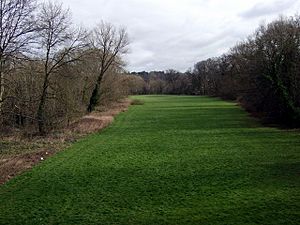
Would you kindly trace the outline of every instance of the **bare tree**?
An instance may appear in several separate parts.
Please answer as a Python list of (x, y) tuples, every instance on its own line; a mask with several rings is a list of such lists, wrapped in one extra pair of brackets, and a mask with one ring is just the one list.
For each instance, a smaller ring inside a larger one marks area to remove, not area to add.
[(100, 96), (100, 88), (103, 77), (110, 68), (114, 65), (120, 63), (120, 55), (127, 53), (128, 50), (127, 47), (129, 43), (127, 33), (125, 29), (123, 28), (118, 29), (109, 23), (102, 22), (96, 26), (93, 30), (90, 35), (90, 43), (91, 47), (95, 54), (95, 58), (98, 62), (97, 69), (98, 75), (97, 73), (97, 78), (89, 103), (87, 110), (89, 112), (94, 111), (95, 107), (99, 102)]
[(15, 57), (26, 50), (26, 48), (31, 41), (33, 36), (29, 35), (35, 30), (33, 14), (35, 7), (35, 0), (0, 0), (0, 114), (2, 111), (2, 106), (5, 99), (5, 90), (8, 86), (6, 80), (6, 74), (9, 68), (8, 61), (11, 61), (13, 57)]
[(37, 114), (38, 125), (40, 134), (45, 134), (45, 109), (46, 103), (49, 93), (49, 88), (51, 84), (51, 77), (59, 71), (64, 65), (74, 62), (80, 58), (79, 50), (83, 48), (85, 45), (83, 41), (85, 33), (80, 30), (73, 29), (71, 21), (71, 16), (68, 10), (63, 9), (62, 4), (48, 2), (42, 4), (38, 17), (39, 20), (38, 24), (39, 32), (38, 34), (40, 46), (40, 53), (43, 64), (43, 84), (41, 92)]

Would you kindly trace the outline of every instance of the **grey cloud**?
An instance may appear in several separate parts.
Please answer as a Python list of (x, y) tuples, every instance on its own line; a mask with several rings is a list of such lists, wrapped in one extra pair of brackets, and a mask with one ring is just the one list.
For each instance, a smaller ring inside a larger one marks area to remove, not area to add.
[(272, 14), (281, 13), (285, 10), (286, 10), (293, 7), (297, 2), (299, 0), (279, 0), (272, 2), (268, 2), (266, 3), (264, 2), (256, 4), (250, 9), (240, 14), (241, 17), (246, 18), (254, 18)]
[[(291, 13), (295, 13), (291, 6), (300, 8), (300, 4), (295, 4), (296, 0), (254, 0), (250, 1), (232, 0), (221, 1), (217, 0), (144, 0), (85, 0), (84, 4), (79, 0), (63, 0), (65, 6), (69, 7), (73, 13), (74, 19), (77, 23), (90, 27), (102, 20), (108, 21), (116, 25), (124, 25), (127, 29), (131, 41), (130, 52), (125, 59), (127, 63), (127, 69), (131, 71), (148, 70), (163, 70), (172, 68), (183, 71), (194, 65), (197, 61), (223, 54), (238, 41), (240, 41), (252, 33), (259, 24), (261, 19), (269, 20), (274, 18), (274, 14), (285, 12)], [(248, 11), (240, 12), (248, 8)], [(270, 3), (261, 3), (266, 1)]]
[[(195, 64), (198, 61), (206, 58), (220, 55), (229, 49), (236, 41), (236, 34), (232, 27), (222, 27), (224, 28), (214, 32), (202, 32), (200, 28), (199, 31), (179, 32), (175, 34), (171, 35), (162, 34), (158, 39), (151, 35), (148, 38), (144, 39), (141, 45), (139, 45), (139, 49), (146, 49), (149, 54), (144, 55), (138, 53), (135, 44), (131, 47), (133, 48), (132, 55), (129, 60), (129, 69), (134, 70), (137, 68), (141, 70), (152, 70), (156, 68), (162, 70), (173, 68), (182, 71), (184, 71)], [(135, 55), (139, 55), (138, 60)]]

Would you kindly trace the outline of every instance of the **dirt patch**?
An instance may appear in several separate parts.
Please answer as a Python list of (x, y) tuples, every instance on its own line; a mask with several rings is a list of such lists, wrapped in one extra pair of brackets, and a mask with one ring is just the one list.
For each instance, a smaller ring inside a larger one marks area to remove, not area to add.
[(45, 160), (49, 157), (55, 153), (55, 151), (48, 151), (44, 150), (44, 151), (29, 153), (21, 155), (13, 156), (3, 156), (3, 157), (0, 161), (0, 184), (4, 183), (13, 177), (19, 174), (24, 171), (29, 169), (40, 162)]
[(53, 132), (45, 137), (35, 137), (31, 139), (25, 139), (17, 135), (0, 138), (0, 185), (3, 184), (15, 176), (31, 168), (40, 162), (45, 160), (59, 151), (63, 150), (72, 143), (81, 138), (89, 134), (100, 131), (110, 125), (113, 121), (115, 116), (122, 112), (125, 112), (132, 103), (132, 101), (128, 99), (100, 107), (95, 111), (75, 121), (68, 126), (58, 131)]
[(89, 115), (91, 116), (85, 116), (81, 119), (80, 120), (75, 122), (68, 127), (67, 130), (71, 131), (69, 132), (74, 132), (82, 134), (87, 134), (95, 132), (103, 129), (113, 122), (113, 116), (102, 116), (96, 117), (98, 116)]
[(84, 135), (96, 132), (105, 128), (110, 125), (113, 121), (115, 116), (122, 112), (123, 112), (127, 111), (128, 107), (132, 104), (132, 100), (127, 99), (122, 101), (113, 103), (108, 106), (104, 106), (97, 108), (97, 110), (91, 113), (72, 123), (66, 128), (65, 129), (65, 133), (77, 134)]

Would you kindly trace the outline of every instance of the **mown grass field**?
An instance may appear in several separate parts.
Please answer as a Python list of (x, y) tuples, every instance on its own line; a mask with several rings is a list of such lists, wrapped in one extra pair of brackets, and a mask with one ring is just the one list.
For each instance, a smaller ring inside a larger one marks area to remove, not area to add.
[(171, 96), (141, 96), (133, 98), (144, 100), (144, 105), (131, 106), (128, 112), (119, 115), (113, 125), (101, 132), (85, 138), (66, 150), (40, 164), (30, 171), (12, 180), (0, 187), (0, 224), (14, 225), (55, 224), (111, 224), (205, 224), (218, 225), (263, 224), (267, 225), (278, 224), (287, 225), (300, 224), (300, 132), (263, 127), (235, 104), (207, 97)]

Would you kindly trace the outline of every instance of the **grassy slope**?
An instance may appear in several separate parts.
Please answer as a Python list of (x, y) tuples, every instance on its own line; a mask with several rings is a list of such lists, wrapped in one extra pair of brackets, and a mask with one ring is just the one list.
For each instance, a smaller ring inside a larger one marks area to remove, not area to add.
[(300, 224), (300, 134), (295, 132), (281, 131), (274, 128), (263, 128), (251, 118), (247, 117), (246, 113), (232, 103), (204, 97), (141, 96), (137, 98), (145, 100), (145, 105), (131, 107), (129, 111), (120, 115), (112, 126), (101, 133), (93, 135), (75, 144), (70, 148), (37, 166), (32, 170), (0, 187), (0, 224), (85, 224), (227, 224)]

